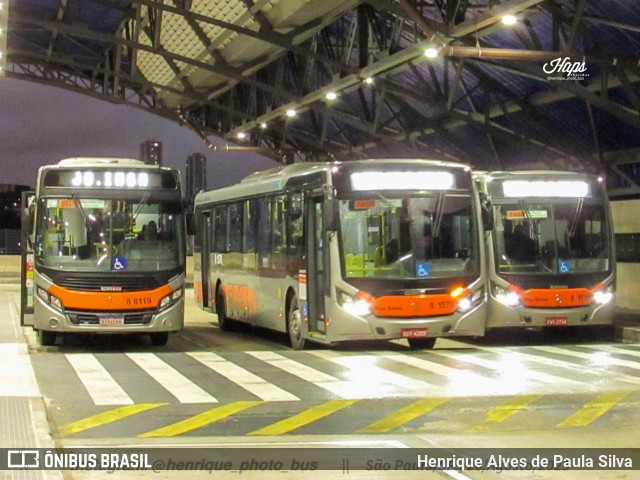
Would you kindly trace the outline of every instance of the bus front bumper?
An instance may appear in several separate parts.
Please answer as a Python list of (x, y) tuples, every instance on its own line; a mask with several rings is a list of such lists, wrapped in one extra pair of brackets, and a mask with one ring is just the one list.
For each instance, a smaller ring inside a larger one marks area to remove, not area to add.
[(99, 311), (75, 311), (62, 313), (36, 296), (34, 302), (34, 329), (62, 333), (87, 333), (100, 334), (168, 332), (181, 330), (184, 325), (184, 298), (181, 298), (161, 312), (147, 310), (139, 312), (133, 311), (121, 312)]

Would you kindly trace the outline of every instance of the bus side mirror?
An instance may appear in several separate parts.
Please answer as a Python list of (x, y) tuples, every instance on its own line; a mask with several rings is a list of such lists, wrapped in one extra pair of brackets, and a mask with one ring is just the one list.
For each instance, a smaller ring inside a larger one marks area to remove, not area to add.
[(325, 201), (323, 216), (324, 216), (323, 221), (326, 231), (337, 231), (339, 223), (338, 204), (336, 200), (332, 198)]
[(483, 225), (484, 231), (490, 231), (493, 229), (494, 221), (492, 205), (491, 201), (487, 195), (483, 192), (479, 193), (480, 200), (481, 214)]
[(190, 212), (186, 214), (186, 231), (187, 235), (195, 235), (196, 233), (196, 226), (195, 217), (194, 213)]

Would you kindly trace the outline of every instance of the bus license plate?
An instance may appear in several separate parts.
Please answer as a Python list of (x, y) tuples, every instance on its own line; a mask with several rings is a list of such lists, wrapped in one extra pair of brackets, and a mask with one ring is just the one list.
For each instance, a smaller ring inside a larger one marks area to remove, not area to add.
[(546, 326), (568, 326), (569, 322), (567, 317), (546, 317), (546, 323), (545, 321)]
[(405, 328), (401, 330), (401, 338), (427, 338), (429, 333), (428, 328)]
[(99, 317), (99, 324), (101, 325), (112, 326), (119, 326), (124, 325), (124, 316), (101, 316), (103, 317)]

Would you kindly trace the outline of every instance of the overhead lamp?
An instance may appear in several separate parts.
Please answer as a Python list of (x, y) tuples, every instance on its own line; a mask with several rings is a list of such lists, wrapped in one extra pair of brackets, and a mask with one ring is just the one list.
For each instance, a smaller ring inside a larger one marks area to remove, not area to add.
[(515, 15), (509, 14), (505, 14), (501, 19), (501, 20), (504, 25), (511, 26), (516, 24), (517, 22), (517, 18)]
[(260, 125), (261, 130), (262, 129), (266, 129), (268, 125), (267, 124), (266, 122), (262, 122)]
[(236, 136), (237, 136), (238, 139), (242, 140), (246, 138), (246, 133), (244, 132), (238, 132)]
[(336, 100), (337, 98), (337, 93), (332, 91), (326, 93), (325, 98), (330, 101)]
[(296, 116), (296, 110), (292, 109), (288, 109), (286, 112), (286, 116), (291, 118)]
[(367, 77), (364, 79), (364, 83), (368, 84), (369, 85), (373, 84), (374, 80), (373, 77)]
[(439, 53), (439, 51), (436, 47), (432, 46), (425, 49), (424, 54), (426, 57), (432, 59), (437, 57)]

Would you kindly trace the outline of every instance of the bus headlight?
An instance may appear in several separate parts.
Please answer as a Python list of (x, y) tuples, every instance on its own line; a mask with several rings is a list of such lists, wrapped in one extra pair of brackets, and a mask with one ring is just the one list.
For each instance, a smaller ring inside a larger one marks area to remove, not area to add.
[(338, 300), (343, 309), (349, 313), (356, 316), (365, 316), (371, 314), (370, 296), (362, 292), (358, 292), (355, 296), (349, 295), (349, 294), (338, 289)]
[[(469, 311), (476, 306), (482, 301), (483, 295), (483, 289), (481, 288), (474, 292), (465, 296), (459, 299), (457, 305), (457, 311), (461, 313), (465, 313)], [(450, 295), (454, 296), (455, 291)]]
[(603, 305), (608, 303), (612, 300), (613, 296), (613, 290), (611, 285), (603, 289), (595, 291), (593, 295), (593, 302), (597, 304)]
[(516, 307), (520, 305), (520, 299), (517, 293), (503, 288), (502, 287), (494, 286), (494, 296), (496, 300), (504, 305), (511, 307)]
[(37, 295), (47, 304), (53, 307), (57, 310), (62, 311), (63, 307), (60, 299), (55, 296), (50, 294), (44, 289), (40, 287), (37, 287)]
[(161, 299), (159, 309), (161, 311), (176, 303), (183, 295), (183, 289), (181, 288), (171, 293), (173, 294), (168, 295)]

